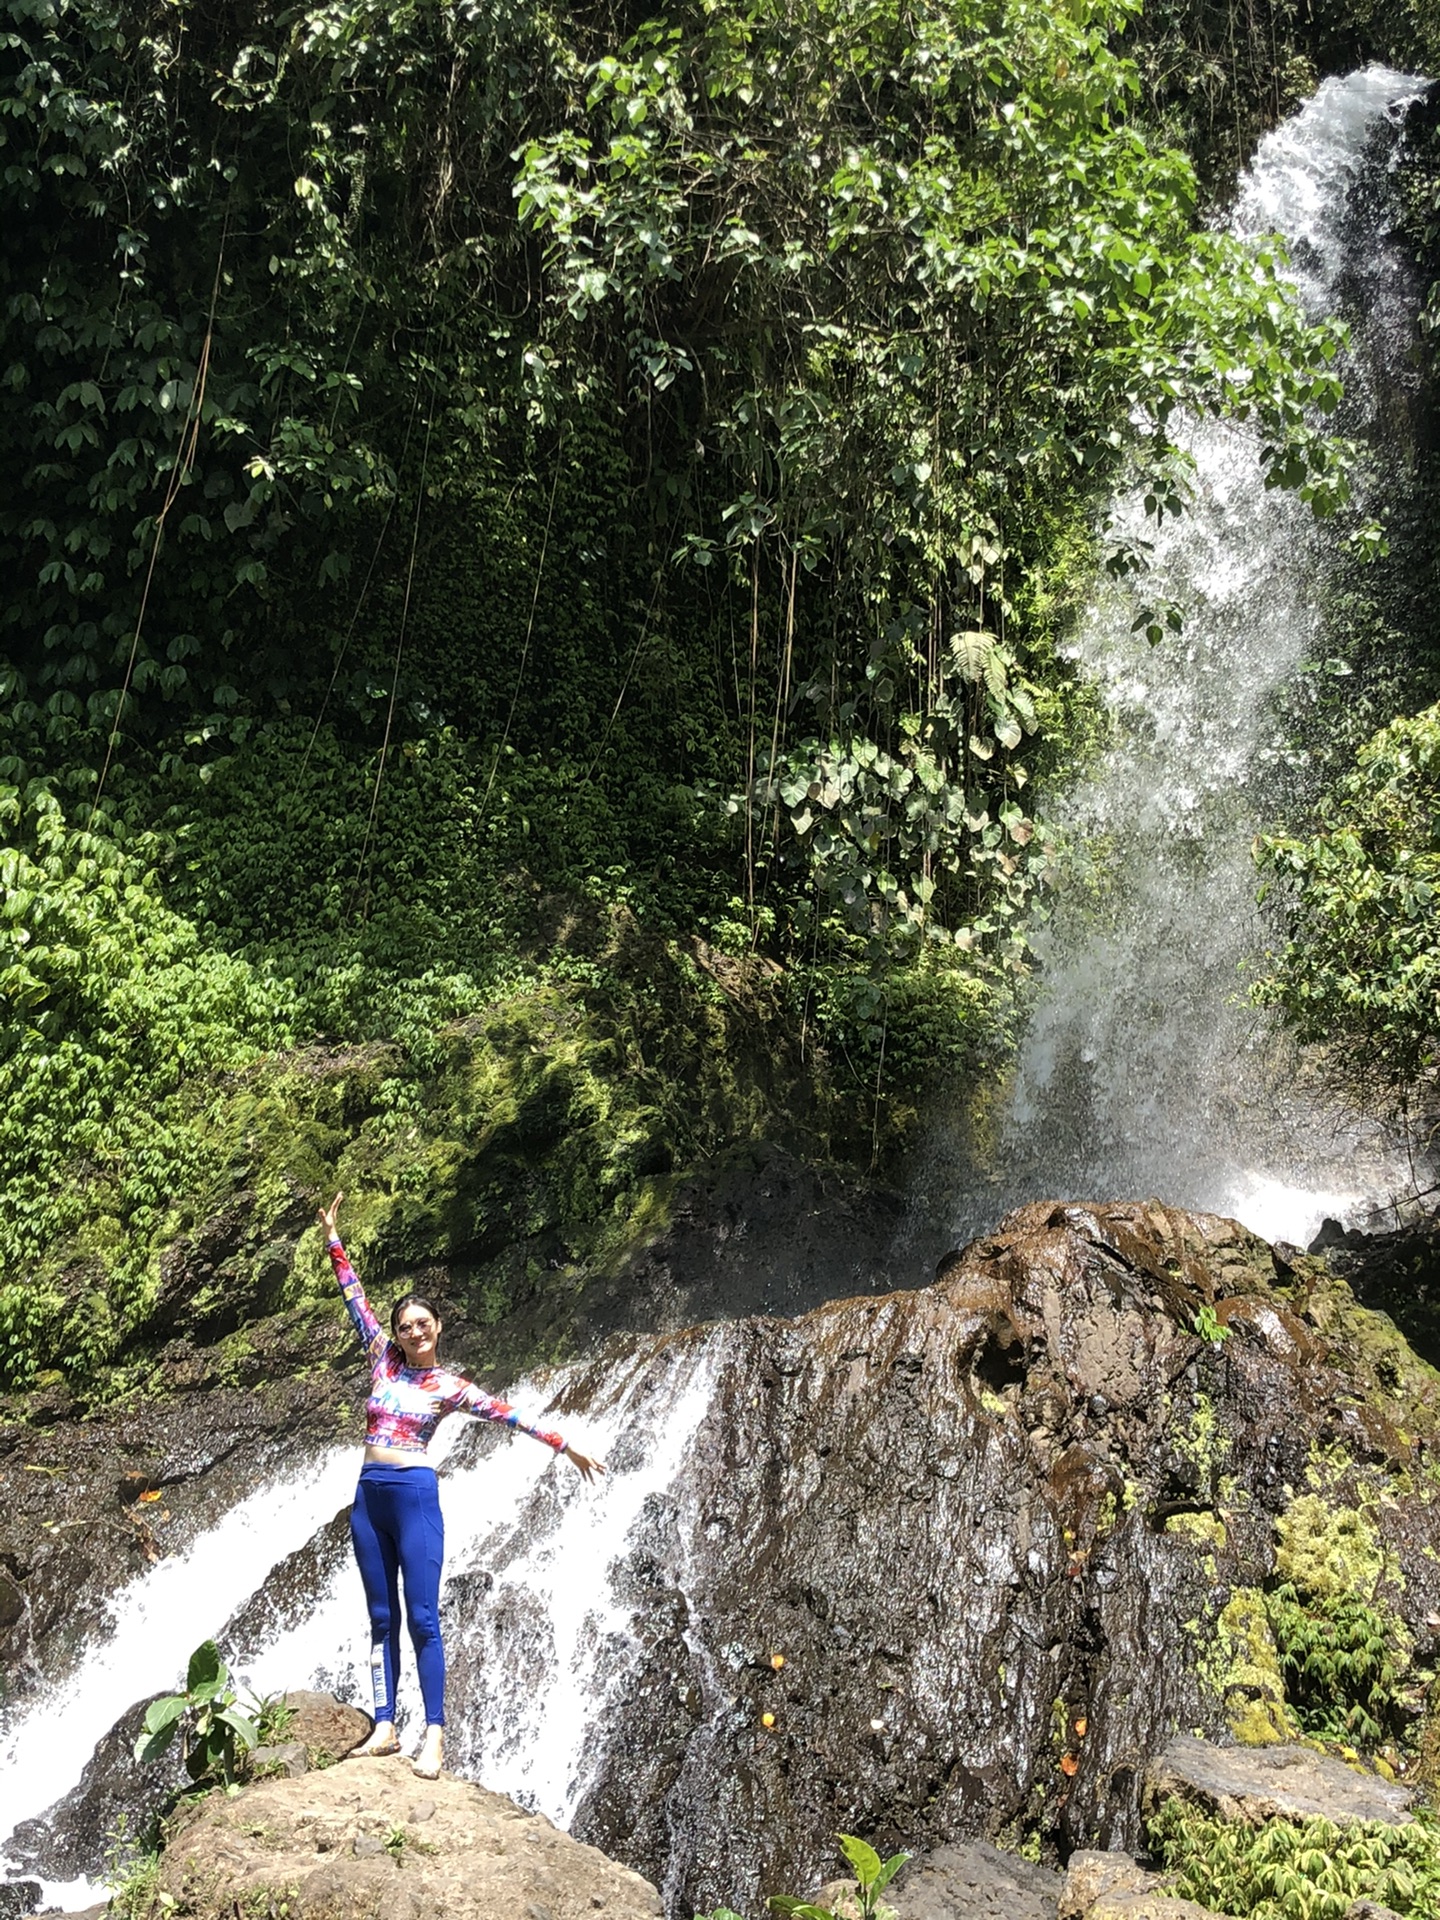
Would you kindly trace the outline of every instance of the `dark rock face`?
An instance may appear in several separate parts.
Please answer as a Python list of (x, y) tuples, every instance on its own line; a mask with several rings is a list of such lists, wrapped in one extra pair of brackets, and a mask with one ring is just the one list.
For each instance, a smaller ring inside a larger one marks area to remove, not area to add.
[(1440, 1211), (1394, 1230), (1370, 1233), (1342, 1229), (1336, 1221), (1326, 1220), (1309, 1251), (1325, 1254), (1330, 1271), (1343, 1276), (1362, 1305), (1391, 1316), (1416, 1352), (1432, 1364), (1440, 1364)]
[(680, 1184), (664, 1231), (632, 1252), (609, 1284), (596, 1279), (587, 1288), (581, 1312), (582, 1332), (607, 1334), (623, 1329), (674, 1330), (703, 1321), (757, 1314), (797, 1314), (838, 1296), (889, 1291), (913, 1279), (909, 1271), (891, 1271), (902, 1206), (893, 1191), (830, 1175), (763, 1142), (705, 1162)]
[[(811, 1888), (834, 1868), (830, 1836), (841, 1830), (927, 1852), (959, 1837), (1039, 1835), (1052, 1848), (1139, 1846), (1145, 1764), (1180, 1728), (1224, 1736), (1251, 1689), (1225, 1672), (1223, 1613), (1237, 1591), (1261, 1587), (1274, 1568), (1275, 1526), (1322, 1462), (1329, 1500), (1352, 1505), (1361, 1482), (1388, 1495), (1367, 1512), (1404, 1582), (1392, 1598), (1424, 1645), (1440, 1591), (1436, 1489), (1415, 1470), (1436, 1459), (1437, 1377), (1305, 1258), (1284, 1262), (1233, 1222), (1148, 1206), (1030, 1206), (944, 1265), (938, 1284), (922, 1292), (831, 1304), (796, 1322), (751, 1321), (726, 1329), (716, 1391), (684, 1490), (623, 1574), (640, 1598), (645, 1654), (573, 1830), (659, 1880), (677, 1913)], [(1202, 1306), (1225, 1336), (1212, 1344), (1191, 1330)]]
[(187, 1783), (177, 1742), (160, 1761), (142, 1770), (133, 1759), (134, 1742), (139, 1735), (150, 1699), (139, 1701), (99, 1740), (79, 1782), (42, 1818), (29, 1820), (16, 1827), (6, 1843), (11, 1856), (18, 1865), (43, 1872), (49, 1878), (66, 1880), (98, 1874), (103, 1868), (107, 1838), (122, 1822), (130, 1834), (142, 1834), (158, 1806)]

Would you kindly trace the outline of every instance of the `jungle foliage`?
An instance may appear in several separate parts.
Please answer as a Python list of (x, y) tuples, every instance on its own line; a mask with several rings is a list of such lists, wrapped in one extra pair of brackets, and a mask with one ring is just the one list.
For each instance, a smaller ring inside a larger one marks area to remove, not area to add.
[(1323, 803), (1317, 831), (1309, 836), (1270, 836), (1262, 842), (1258, 857), (1288, 898), (1296, 929), (1261, 992), (1282, 1007), (1301, 1039), (1331, 1042), (1341, 1050), (1355, 1078), (1378, 1094), (1403, 1095), (1434, 1076), (1440, 1042), (1440, 953), (1436, 944), (1436, 895), (1440, 885), (1440, 707), (1432, 706), (1411, 719), (1396, 719), (1360, 749), (1353, 768)]
[(107, 1194), (105, 1221), (85, 1223), (97, 1353), (140, 1324), (156, 1283), (149, 1238), (190, 1176), (195, 1086), (307, 1038), (413, 1044), (548, 966), (546, 902), (572, 897), (782, 968), (798, 1026), (877, 1099), (993, 1042), (1051, 853), (1032, 782), (1073, 750), (1081, 715), (1054, 648), (1081, 566), (1141, 567), (1144, 550), (1088, 537), (1096, 505), (1121, 471), (1142, 477), (1154, 519), (1181, 507), (1185, 466), (1172, 437), (1186, 411), (1257, 421), (1269, 480), (1330, 511), (1346, 494), (1344, 455), (1328, 433), (1340, 332), (1299, 315), (1275, 244), (1238, 242), (1203, 224), (1195, 169), (1172, 139), (1193, 126), (1125, 51), (1145, 32), (1134, 0), (813, 0), (554, 11), (523, 0), (341, 0), (256, 11), (199, 0), (3, 0), (0, 11), (0, 557), (6, 572), (0, 738), (3, 877), (0, 1181), (16, 1198), (0, 1249), (0, 1365), (22, 1375), (60, 1308), (18, 1280)]

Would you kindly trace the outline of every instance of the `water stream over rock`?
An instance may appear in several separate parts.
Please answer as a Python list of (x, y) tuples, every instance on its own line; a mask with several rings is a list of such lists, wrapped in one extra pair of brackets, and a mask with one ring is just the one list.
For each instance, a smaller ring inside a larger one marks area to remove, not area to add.
[[(1195, 1646), (1237, 1586), (1264, 1576), (1274, 1515), (1300, 1481), (1314, 1431), (1373, 1459), (1407, 1461), (1427, 1444), (1367, 1414), (1342, 1361), (1327, 1367), (1298, 1312), (1271, 1298), (1268, 1252), (1227, 1225), (1156, 1207), (1087, 1210), (1044, 1205), (977, 1246), (935, 1289), (828, 1305), (797, 1321), (757, 1318), (667, 1338), (624, 1337), (591, 1363), (518, 1387), (610, 1458), (603, 1489), (586, 1489), (539, 1448), (456, 1428), (444, 1470), (449, 1553), (443, 1605), (452, 1672), (451, 1760), (462, 1773), (523, 1799), (662, 1883), (674, 1914), (814, 1883), (838, 1828), (923, 1847), (963, 1834), (1049, 1830), (1072, 1844), (1135, 1842), (1137, 1781), (1147, 1749), (1174, 1729), (1225, 1725), (1225, 1688), (1200, 1684)], [(1117, 744), (1067, 809), (1069, 833), (1096, 848), (1097, 886), (1060, 903), (994, 1187), (955, 1200), (956, 1224), (971, 1230), (1037, 1193), (1160, 1193), (1299, 1239), (1327, 1212), (1360, 1210), (1388, 1187), (1384, 1148), (1326, 1117), (1243, 1005), (1240, 966), (1263, 946), (1247, 849), (1286, 779), (1275, 698), (1318, 647), (1313, 540), (1302, 513), (1261, 487), (1254, 446), (1241, 431), (1196, 430), (1196, 511), (1161, 537), (1149, 588), (1188, 604), (1185, 636), (1154, 651), (1129, 636), (1132, 602), (1099, 595), (1077, 644), (1117, 723)], [(0, 1864), (58, 1885), (98, 1874), (115, 1815), (140, 1805), (132, 1769), (115, 1765), (136, 1703), (173, 1682), (192, 1644), (216, 1630), (240, 1673), (261, 1691), (316, 1684), (364, 1700), (365, 1614), (343, 1524), (355, 1454), (309, 1440), (287, 1475), (261, 1486), (178, 1553), (124, 1586), (65, 1684), (14, 1701), (0, 1725)], [(1285, 227), (1317, 305), (1343, 266), (1339, 211), (1362, 158), (1415, 86), (1376, 70), (1328, 85), (1262, 149), (1236, 216), (1248, 228)], [(1440, 1606), (1427, 1513), (1383, 1518), (1409, 1576), (1408, 1612)], [(1190, 1331), (1197, 1302), (1249, 1299), (1223, 1354)], [(1169, 1520), (1215, 1508), (1223, 1479), (1232, 1511), (1207, 1553)]]

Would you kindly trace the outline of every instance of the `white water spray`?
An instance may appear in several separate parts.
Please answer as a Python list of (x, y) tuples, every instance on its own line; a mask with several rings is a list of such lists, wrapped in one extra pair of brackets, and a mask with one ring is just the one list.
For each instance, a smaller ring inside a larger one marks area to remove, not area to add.
[[(1276, 699), (1326, 652), (1317, 599), (1322, 549), (1306, 508), (1264, 486), (1258, 444), (1249, 429), (1201, 423), (1187, 437), (1195, 465), (1192, 509), (1156, 534), (1138, 499), (1122, 502), (1115, 516), (1122, 535), (1154, 538), (1153, 567), (1136, 589), (1100, 589), (1081, 625), (1074, 652), (1110, 717), (1115, 741), (1092, 778), (1065, 797), (1059, 823), (1089, 871), (1072, 878), (1049, 930), (1036, 941), (1044, 971), (1021, 1052), (995, 1192), (962, 1200), (960, 1239), (1008, 1207), (1036, 1197), (1137, 1198), (1156, 1193), (1169, 1202), (1236, 1215), (1266, 1237), (1309, 1241), (1326, 1215), (1356, 1218), (1405, 1185), (1405, 1166), (1373, 1131), (1330, 1109), (1304, 1082), (1295, 1055), (1246, 1001), (1247, 973), (1267, 946), (1249, 848), (1295, 790)], [(1343, 211), (1369, 144), (1417, 93), (1420, 82), (1375, 67), (1323, 85), (1304, 110), (1264, 140), (1241, 192), (1232, 225), (1240, 234), (1284, 233), (1307, 308), (1326, 311), (1344, 260)], [(1131, 627), (1142, 599), (1170, 598), (1185, 608), (1185, 632), (1152, 649)]]
[(306, 1543), (352, 1497), (354, 1450), (333, 1451), (295, 1477), (270, 1483), (233, 1506), (212, 1530), (131, 1582), (111, 1601), (107, 1626), (75, 1679), (39, 1697), (0, 1732), (0, 1835), (44, 1812), (75, 1785), (98, 1736), (136, 1702), (183, 1681), (185, 1662), (194, 1645), (218, 1627), (264, 1580), (277, 1563)]

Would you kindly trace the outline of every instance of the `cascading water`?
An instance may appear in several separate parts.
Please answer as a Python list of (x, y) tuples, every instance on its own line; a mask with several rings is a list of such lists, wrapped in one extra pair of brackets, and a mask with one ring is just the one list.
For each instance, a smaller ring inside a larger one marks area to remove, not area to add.
[[(606, 1478), (588, 1489), (544, 1448), (447, 1422), (431, 1453), (439, 1464), (463, 1454), (444, 1475), (448, 1543), (442, 1612), (453, 1667), (474, 1677), (451, 1720), (451, 1762), (563, 1822), (585, 1784), (585, 1751), (598, 1707), (623, 1680), (632, 1639), (628, 1609), (613, 1596), (612, 1574), (649, 1502), (666, 1497), (709, 1400), (710, 1365), (704, 1339), (672, 1344), (654, 1366), (649, 1342), (586, 1395), (586, 1445), (609, 1462)], [(0, 1751), (0, 1866), (42, 1875), (49, 1896), (73, 1905), (87, 1887), (73, 1869), (95, 1870), (104, 1848), (104, 1834), (89, 1834), (49, 1854), (18, 1832), (74, 1789), (96, 1738), (135, 1702), (178, 1683), (190, 1645), (229, 1617), (232, 1626), (219, 1634), (242, 1686), (260, 1695), (314, 1683), (368, 1705), (369, 1664), (364, 1599), (346, 1537), (331, 1553), (304, 1554), (306, 1543), (326, 1537), (353, 1494), (358, 1449), (331, 1451), (299, 1474), (254, 1492), (184, 1554), (163, 1562), (115, 1597), (110, 1630), (69, 1687), (37, 1700), (6, 1729)], [(289, 1608), (271, 1584), (288, 1585), (291, 1558), (310, 1559), (320, 1576)], [(419, 1715), (418, 1691), (409, 1670), (399, 1692), (397, 1719), (402, 1729)], [(548, 1396), (536, 1382), (521, 1382), (516, 1400), (535, 1407)], [(546, 1384), (552, 1399), (573, 1383), (564, 1375)]]
[[(459, 1698), (448, 1720), (450, 1762), (565, 1825), (586, 1782), (586, 1749), (605, 1700), (623, 1684), (634, 1642), (629, 1608), (615, 1598), (614, 1578), (651, 1501), (664, 1501), (683, 1470), (696, 1428), (709, 1403), (712, 1360), (705, 1341), (662, 1348), (655, 1365), (649, 1345), (611, 1374), (585, 1411), (585, 1444), (608, 1462), (606, 1478), (589, 1488), (535, 1445), (500, 1441), (445, 1477), (446, 1581), (442, 1604), (447, 1651)], [(368, 1649), (356, 1638), (365, 1618), (362, 1588), (347, 1546), (301, 1623), (264, 1642), (252, 1659), (240, 1663), (247, 1682), (260, 1693), (285, 1691), (300, 1672), (365, 1704), (369, 1682)], [(401, 1729), (423, 1722), (417, 1683), (407, 1660), (398, 1692), (397, 1723)], [(459, 1423), (451, 1421), (449, 1439), (459, 1438)]]
[[(1241, 965), (1264, 947), (1247, 847), (1282, 795), (1276, 698), (1319, 647), (1315, 539), (1303, 512), (1263, 489), (1254, 444), (1241, 429), (1195, 431), (1196, 506), (1159, 539), (1150, 587), (1187, 605), (1185, 635), (1153, 651), (1129, 635), (1134, 606), (1119, 590), (1097, 597), (1076, 646), (1115, 721), (1116, 743), (1093, 779), (1070, 799), (1065, 824), (1074, 844), (1092, 848), (1095, 885), (1074, 884), (1050, 931), (1044, 983), (1021, 1058), (997, 1191), (964, 1202), (965, 1226), (987, 1226), (1007, 1204), (1042, 1195), (1158, 1192), (1300, 1238), (1323, 1212), (1358, 1206), (1385, 1185), (1386, 1168), (1359, 1164), (1362, 1141), (1330, 1124), (1244, 1006)], [(693, 1827), (689, 1879), (671, 1893), (698, 1897), (733, 1821), (764, 1821), (763, 1795), (733, 1756), (753, 1739), (744, 1675), (764, 1646), (716, 1641), (706, 1623), (708, 1596), (721, 1584), (760, 1589), (769, 1509), (747, 1531), (721, 1507), (747, 1466), (726, 1453), (729, 1432), (748, 1421), (755, 1455), (744, 1498), (774, 1469), (793, 1513), (817, 1497), (823, 1463), (806, 1463), (804, 1426), (771, 1432), (739, 1329), (632, 1345), (618, 1359), (551, 1379), (527, 1397), (581, 1409), (580, 1430), (612, 1468), (602, 1488), (587, 1488), (538, 1448), (454, 1431), (443, 1493), (449, 1540), (443, 1609), (452, 1668), (451, 1758), (461, 1771), (591, 1832), (669, 1834)], [(56, 1802), (75, 1787), (93, 1741), (134, 1702), (173, 1683), (187, 1648), (217, 1623), (241, 1676), (261, 1691), (318, 1683), (363, 1701), (367, 1671), (363, 1602), (336, 1514), (349, 1499), (357, 1458), (347, 1449), (255, 1493), (187, 1552), (149, 1571), (114, 1599), (110, 1628), (64, 1689), (33, 1701), (0, 1730), (0, 1866), (64, 1878), (78, 1869), (43, 1837)], [(1416, 87), (1402, 76), (1374, 70), (1326, 85), (1306, 109), (1265, 143), (1240, 198), (1239, 226), (1289, 232), (1308, 300), (1323, 307), (1341, 264), (1338, 215), (1365, 146)], [(967, 1620), (1050, 1571), (1066, 1587), (1063, 1539), (1011, 1542), (991, 1566), (982, 1517), (1003, 1507), (1013, 1468), (981, 1459), (991, 1440), (955, 1467), (975, 1506), (949, 1524), (934, 1593), (915, 1592), (913, 1614)], [(852, 1529), (833, 1591), (882, 1589), (908, 1548), (877, 1521), (905, 1491), (867, 1484), (826, 1494)], [(877, 1637), (863, 1720), (835, 1735), (891, 1769), (890, 1707), (902, 1669)], [(677, 1726), (671, 1758), (626, 1766), (624, 1697), (648, 1685), (658, 1724)], [(862, 1376), (879, 1321), (861, 1302), (815, 1370), (828, 1381)], [(1002, 1652), (1001, 1678), (1061, 1648), (1036, 1616)], [(799, 1630), (816, 1616), (806, 1569), (792, 1569), (772, 1611)], [(811, 1364), (801, 1339), (796, 1354), (768, 1354), (770, 1396)], [(912, 1378), (901, 1314), (882, 1301), (899, 1328), (884, 1380)], [(980, 1657), (977, 1649), (936, 1681), (937, 1713)], [(647, 1606), (668, 1636), (647, 1681)], [(882, 1394), (879, 1373), (856, 1389), (856, 1421)], [(827, 1803), (813, 1815), (818, 1837), (852, 1816)], [(638, 1815), (625, 1796), (653, 1778), (653, 1810)], [(85, 1871), (95, 1872), (105, 1839), (82, 1834)], [(896, 1779), (921, 1767), (923, 1754), (897, 1749)], [(917, 1414), (915, 1457), (931, 1458), (929, 1430)], [(910, 1417), (897, 1402), (885, 1429), (888, 1445)], [(409, 1680), (401, 1689), (401, 1720), (417, 1716)], [(669, 1805), (691, 1794), (699, 1813)]]
[(4, 1729), (0, 1744), (0, 1828), (5, 1833), (45, 1811), (73, 1787), (97, 1737), (134, 1702), (177, 1682), (191, 1644), (203, 1636), (196, 1623), (215, 1623), (246, 1590), (237, 1579), (259, 1585), (276, 1562), (302, 1546), (351, 1496), (354, 1468), (350, 1449), (323, 1458), (300, 1478), (269, 1484), (238, 1503), (185, 1553), (163, 1561), (116, 1595), (111, 1608), (111, 1624), (72, 1683), (38, 1700)]
[[(1043, 971), (1021, 1051), (991, 1192), (963, 1195), (955, 1224), (963, 1240), (1021, 1201), (1055, 1195), (1100, 1199), (1161, 1193), (1170, 1202), (1237, 1216), (1266, 1236), (1308, 1242), (1326, 1215), (1361, 1218), (1406, 1186), (1406, 1165), (1378, 1134), (1306, 1088), (1297, 1057), (1247, 1001), (1247, 974), (1266, 947), (1250, 841), (1295, 802), (1303, 776), (1288, 756), (1280, 701), (1303, 673), (1344, 646), (1323, 635), (1319, 590), (1324, 546), (1304, 506), (1264, 487), (1257, 440), (1247, 428), (1204, 423), (1187, 435), (1194, 468), (1191, 510), (1156, 534), (1138, 499), (1120, 501), (1115, 516), (1121, 534), (1155, 541), (1150, 573), (1133, 588), (1097, 589), (1073, 648), (1111, 723), (1112, 743), (1094, 774), (1063, 799), (1058, 822), (1079, 859), (1037, 948)], [(1346, 235), (1345, 204), (1364, 162), (1374, 166), (1422, 82), (1375, 67), (1323, 85), (1301, 113), (1265, 140), (1243, 185), (1233, 223), (1241, 234), (1285, 233), (1303, 298), (1311, 313), (1327, 312), (1359, 246), (1370, 281), (1404, 285), (1397, 260), (1383, 274), (1383, 235)], [(1132, 628), (1139, 605), (1166, 598), (1184, 608), (1184, 631), (1153, 648)]]

